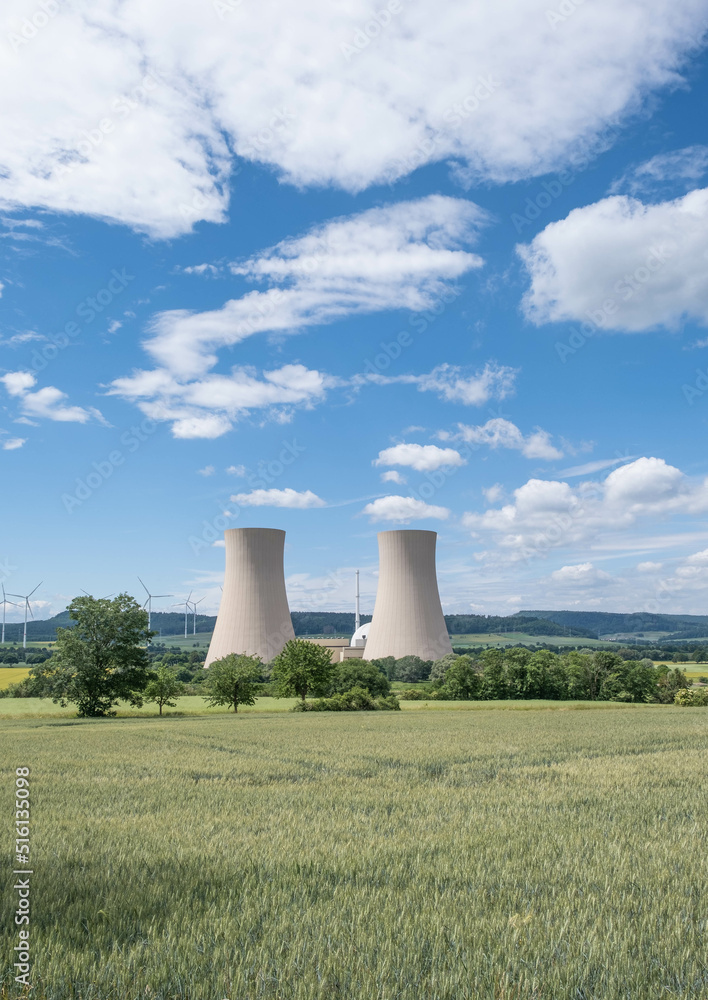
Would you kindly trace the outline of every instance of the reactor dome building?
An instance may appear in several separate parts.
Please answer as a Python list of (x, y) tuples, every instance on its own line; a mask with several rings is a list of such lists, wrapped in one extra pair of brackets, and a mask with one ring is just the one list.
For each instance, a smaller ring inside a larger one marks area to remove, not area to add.
[(215, 660), (232, 653), (255, 655), (265, 662), (272, 660), (283, 648), (287, 641), (295, 638), (286, 593), (284, 574), (284, 553), (285, 531), (265, 528), (237, 528), (224, 531), (226, 561), (223, 593), (215, 627), (205, 663), (205, 669)]
[(424, 530), (395, 530), (379, 532), (379, 580), (373, 617), (367, 635), (364, 655), (367, 660), (388, 656), (400, 657), (413, 654), (425, 660), (437, 660), (453, 650), (441, 607), (436, 575), (435, 556), (437, 532)]

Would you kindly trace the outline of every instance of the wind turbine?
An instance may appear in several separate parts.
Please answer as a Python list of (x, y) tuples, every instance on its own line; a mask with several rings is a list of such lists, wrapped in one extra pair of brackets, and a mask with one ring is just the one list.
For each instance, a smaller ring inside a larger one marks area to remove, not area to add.
[(175, 607), (180, 607), (184, 606), (184, 638), (186, 639), (188, 635), (188, 617), (190, 610), (190, 600), (192, 592), (190, 591), (188, 598), (172, 606)]
[(20, 606), (12, 602), (8, 602), (4, 586), (2, 586), (2, 591), (3, 597), (2, 602), (3, 606), (2, 629), (0, 642), (4, 645), (5, 641), (6, 611), (6, 607), (8, 604), (15, 607)]
[(41, 582), (27, 595), (11, 594), (8, 596), (19, 596), (25, 603), (23, 641), (23, 649), (26, 649), (27, 637), (27, 620), (28, 612), (33, 619), (33, 614), (30, 603), (30, 598), (42, 584)]
[(153, 598), (157, 599), (174, 596), (175, 595), (152, 595), (140, 577), (138, 576), (139, 581), (145, 590), (148, 596), (142, 607), (147, 607), (148, 611), (148, 631), (151, 631), (151, 612), (152, 614), (151, 603)]
[(197, 605), (202, 602), (206, 598), (202, 597), (199, 601), (191, 602), (192, 606), (193, 618), (193, 635), (196, 635), (196, 629)]

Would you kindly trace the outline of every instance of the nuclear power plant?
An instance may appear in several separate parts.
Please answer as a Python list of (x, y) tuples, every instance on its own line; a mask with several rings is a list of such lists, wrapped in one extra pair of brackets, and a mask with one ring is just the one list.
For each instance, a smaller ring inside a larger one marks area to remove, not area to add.
[(400, 657), (412, 654), (427, 660), (436, 660), (451, 652), (452, 648), (441, 606), (436, 576), (435, 555), (437, 532), (423, 530), (397, 530), (378, 533), (379, 555), (379, 581), (373, 617), (366, 639), (364, 655), (367, 660), (388, 656)]
[[(436, 660), (453, 651), (440, 603), (435, 566), (436, 532), (423, 530), (397, 530), (378, 533), (379, 579), (373, 618), (369, 624), (360, 625), (359, 602), (359, 574), (356, 570), (355, 615), (355, 632), (349, 641), (313, 640), (329, 647), (336, 661), (364, 656), (367, 660), (390, 656), (416, 655), (425, 660)], [(277, 529), (241, 528), (225, 530), (226, 568), (222, 599), (205, 666), (230, 653), (255, 655), (265, 662), (272, 660), (294, 636), (286, 593), (283, 561), (285, 532)]]
[(226, 567), (222, 598), (215, 628), (205, 663), (206, 668), (213, 661), (231, 653), (254, 655), (266, 663), (274, 658), (294, 635), (286, 593), (284, 574), (284, 554), (285, 532), (277, 529), (251, 528), (238, 528), (225, 530)]

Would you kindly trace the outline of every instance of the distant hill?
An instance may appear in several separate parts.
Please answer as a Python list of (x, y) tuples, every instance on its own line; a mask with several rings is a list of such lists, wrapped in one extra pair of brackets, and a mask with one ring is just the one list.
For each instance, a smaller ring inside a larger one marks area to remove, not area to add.
[(560, 636), (576, 636), (580, 638), (597, 638), (595, 632), (587, 626), (572, 626), (560, 624), (543, 617), (519, 616), (446, 615), (445, 620), (447, 625), (448, 633), (461, 635), (472, 634), (515, 632), (529, 635)]
[[(594, 638), (610, 635), (636, 636), (640, 641), (645, 633), (665, 632), (665, 638), (676, 640), (708, 637), (708, 616), (652, 614), (642, 612), (630, 614), (554, 610), (548, 611), (522, 611), (513, 616), (445, 615), (448, 633), (458, 635), (514, 632), (534, 636), (562, 636)], [(308, 612), (296, 611), (291, 614), (295, 635), (348, 636), (354, 632), (354, 614), (347, 612)], [(57, 627), (72, 627), (68, 612), (64, 611), (48, 620), (28, 622), (28, 640), (33, 641), (54, 641)], [(155, 612), (152, 616), (152, 627), (163, 637), (181, 635), (184, 631), (184, 614), (179, 612)], [(212, 633), (217, 616), (197, 615), (197, 634)], [(22, 623), (13, 622), (6, 625), (7, 642), (22, 641)], [(361, 615), (362, 624), (371, 621), (371, 615)], [(190, 614), (188, 626), (192, 635), (193, 620)]]
[[(295, 635), (350, 635), (354, 632), (355, 618), (354, 613), (340, 612), (292, 612), (292, 618)], [(47, 620), (29, 620), (28, 625), (28, 640), (36, 642), (56, 640), (56, 627), (71, 627), (74, 623), (70, 620), (68, 611), (64, 611)], [(152, 628), (162, 637), (184, 634), (184, 612), (152, 612)], [(198, 634), (211, 633), (215, 627), (216, 616), (197, 615), (196, 630)], [(6, 638), (8, 642), (21, 642), (23, 623), (12, 622), (6, 625)], [(192, 635), (193, 619), (190, 614), (188, 624), (188, 634)], [(361, 615), (362, 624), (371, 621), (371, 616)]]
[(701, 638), (708, 635), (708, 616), (657, 614), (643, 612), (622, 614), (618, 613), (569, 611), (550, 611), (531, 610), (519, 612), (519, 617), (548, 620), (562, 626), (590, 629), (600, 636), (621, 634), (636, 635), (641, 639), (640, 633), (664, 632), (666, 638), (679, 639)]

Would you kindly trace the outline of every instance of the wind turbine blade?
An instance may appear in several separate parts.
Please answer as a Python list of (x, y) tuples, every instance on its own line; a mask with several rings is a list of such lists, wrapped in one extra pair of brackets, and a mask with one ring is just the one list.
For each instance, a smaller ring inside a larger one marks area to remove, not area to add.
[(41, 581), (30, 593), (27, 598), (31, 597), (34, 592), (42, 585), (43, 581)]
[(148, 589), (145, 585), (141, 578), (139, 576), (137, 577), (139, 581), (148, 595), (149, 597), (150, 595)]
[(27, 607), (29, 611), (31, 617), (34, 618), (33, 612), (29, 600), (29, 596), (27, 599)]

